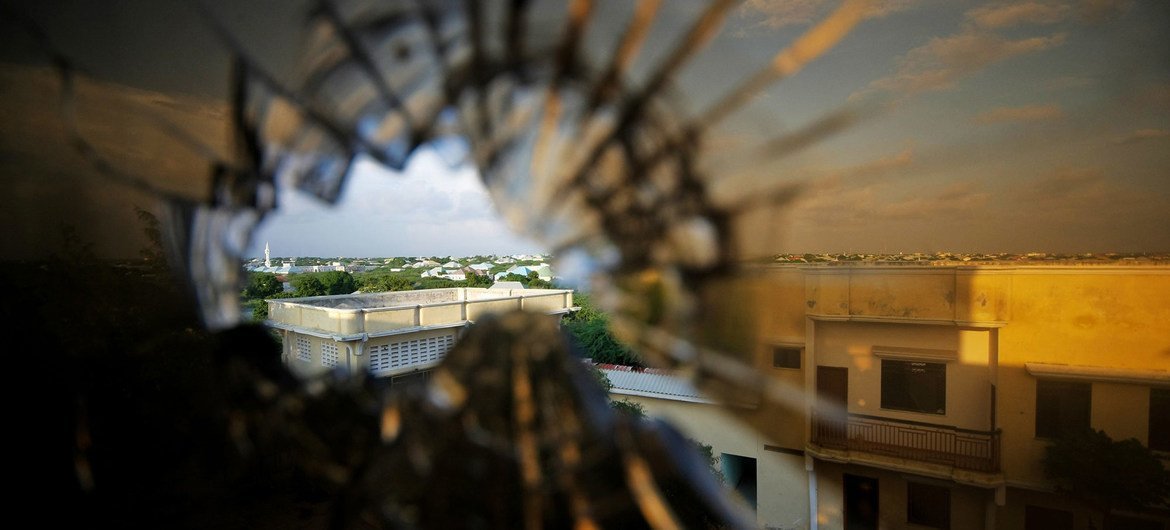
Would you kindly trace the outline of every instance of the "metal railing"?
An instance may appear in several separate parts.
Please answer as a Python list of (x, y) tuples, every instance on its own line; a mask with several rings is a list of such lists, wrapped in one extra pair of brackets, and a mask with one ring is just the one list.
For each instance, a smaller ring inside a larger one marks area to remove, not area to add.
[(830, 418), (820, 415), (814, 416), (812, 438), (813, 443), (826, 448), (866, 452), (881, 455), (952, 466), (959, 469), (992, 473), (1000, 471), (1000, 431), (977, 431), (953, 427), (855, 414), (850, 414), (842, 418)]

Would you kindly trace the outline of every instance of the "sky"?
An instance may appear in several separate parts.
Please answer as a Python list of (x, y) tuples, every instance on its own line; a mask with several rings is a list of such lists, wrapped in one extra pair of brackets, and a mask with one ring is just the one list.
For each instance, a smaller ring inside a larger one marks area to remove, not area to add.
[[(724, 134), (763, 137), (797, 129), (847, 105), (877, 110), (871, 117), (797, 154), (766, 166), (778, 178), (799, 180), (804, 191), (777, 220), (776, 252), (833, 251), (892, 252), (935, 251), (1027, 252), (1170, 251), (1170, 92), (1170, 7), (1165, 3), (1094, 0), (986, 3), (895, 0), (873, 3), (865, 21), (833, 49), (794, 76), (770, 88), (720, 128)], [(310, 200), (283, 193), (284, 207), (267, 221), (253, 243), (252, 253), (269, 240), (280, 253), (383, 255), (538, 251), (540, 245), (514, 237), (495, 214), (471, 167), (450, 168), (425, 151), (402, 175), (391, 176), (367, 163), (358, 166), (337, 214), (311, 205)], [(838, 3), (818, 0), (750, 0), (730, 16), (723, 31), (680, 77), (678, 85), (701, 98), (729, 89), (726, 79), (740, 79), (823, 17)], [(380, 230), (351, 230), (352, 226), (372, 226), (375, 219)], [(643, 66), (654, 62), (650, 45)], [(669, 13), (685, 20), (691, 12)]]
[(362, 257), (407, 256), (467, 256), (485, 254), (528, 254), (540, 252), (539, 244), (515, 234), (496, 213), (492, 202), (472, 165), (444, 158), (433, 147), (424, 147), (411, 160), (402, 173), (387, 169), (367, 158), (358, 162), (336, 208), (330, 208), (314, 198), (288, 187), (283, 188), (278, 197), (278, 207), (261, 225), (254, 236), (247, 256), (262, 256), (266, 242), (273, 256)]
[[(1109, 0), (1029, 0), (1013, 2), (874, 0), (857, 26), (821, 56), (759, 93), (719, 123), (704, 123), (702, 141), (692, 155), (713, 193), (745, 196), (777, 184), (793, 184), (800, 193), (742, 234), (768, 252), (1170, 252), (1170, 38), (1170, 2)], [(75, 87), (80, 130), (106, 159), (147, 186), (94, 176), (91, 162), (74, 150), (61, 117), (59, 81), (28, 34), (0, 19), (0, 120), (0, 171), (12, 190), (0, 196), (0, 225), (8, 227), (0, 252), (5, 258), (44, 255), (64, 227), (74, 227), (104, 255), (133, 256), (144, 244), (134, 207), (152, 208), (152, 193), (205, 201), (212, 181), (198, 149), (166, 143), (148, 113), (161, 114), (210, 151), (229, 153), (234, 149), (226, 132), (229, 54), (183, 1), (123, 0), (110, 7), (99, 3), (27, 2), (27, 10), (54, 43), (99, 80), (80, 79)], [(277, 205), (242, 251), (245, 257), (260, 256), (266, 241), (275, 255), (362, 256), (527, 253), (545, 251), (540, 242), (516, 235), (500, 220), (475, 168), (423, 147), (400, 174), (365, 160), (354, 165), (340, 201), (333, 209), (282, 185)], [(690, 59), (672, 80), (668, 119), (686, 122), (755, 73), (841, 4), (826, 0), (747, 0), (728, 15), (718, 35)], [(273, 13), (265, 2), (228, 2), (217, 8), (241, 42), (285, 81), (294, 78), (301, 2)], [(664, 2), (643, 49), (631, 62), (626, 91), (640, 86), (708, 2), (678, 0)], [(584, 58), (595, 67), (608, 63), (634, 2), (598, 2), (585, 34)], [(563, 2), (534, 2), (531, 43), (562, 31)], [(525, 195), (501, 195), (513, 217), (526, 210)], [(760, 155), (754, 149), (776, 138), (788, 138), (787, 149)], [(827, 134), (817, 127), (840, 114), (854, 119)]]

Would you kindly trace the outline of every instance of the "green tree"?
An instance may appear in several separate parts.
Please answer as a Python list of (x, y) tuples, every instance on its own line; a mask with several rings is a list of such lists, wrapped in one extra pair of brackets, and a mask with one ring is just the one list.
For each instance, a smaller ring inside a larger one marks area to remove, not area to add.
[(250, 273), (248, 279), (248, 284), (244, 290), (244, 297), (250, 299), (261, 299), (270, 297), (282, 291), (282, 284), (278, 280), (275, 274), (263, 272), (257, 273)]
[(329, 272), (320, 273), (319, 278), (325, 290), (325, 294), (331, 295), (350, 294), (357, 290), (357, 286), (353, 277), (349, 272), (341, 271), (327, 271)]
[(712, 473), (720, 483), (724, 483), (724, 477), (719, 465), (719, 459), (714, 454), (712, 446), (693, 439), (688, 439), (695, 447), (703, 459), (708, 465)]
[(524, 284), (526, 288), (537, 289), (551, 289), (552, 286), (551, 282), (541, 279), (535, 271), (531, 271), (527, 276)]
[(640, 357), (632, 350), (617, 340), (610, 331), (607, 316), (593, 305), (588, 295), (574, 293), (574, 305), (582, 309), (566, 317), (562, 322), (562, 326), (587, 357), (598, 363), (618, 364), (640, 367), (644, 365)]
[(318, 276), (313, 274), (302, 274), (292, 277), (291, 282), (294, 288), (297, 297), (314, 296), (319, 296), (327, 294), (326, 287)]
[(483, 275), (469, 273), (466, 278), (467, 287), (489, 287), (494, 283), (491, 277), (485, 274)]
[(251, 317), (252, 321), (259, 322), (266, 320), (268, 316), (268, 303), (263, 299), (254, 299), (247, 302), (246, 306), (251, 309)]
[(616, 411), (630, 416), (635, 419), (641, 419), (645, 418), (646, 414), (644, 407), (639, 403), (627, 400), (626, 398), (621, 400), (611, 400), (610, 405)]
[(640, 367), (644, 366), (639, 356), (633, 351), (617, 340), (610, 331), (606, 320), (600, 319), (584, 322), (566, 322), (563, 327), (583, 350), (585, 355), (597, 363), (605, 363)]
[[(1170, 494), (1170, 475), (1157, 456), (1134, 438), (1115, 442), (1103, 431), (1088, 429), (1069, 433), (1055, 440), (1047, 449), (1042, 463), (1047, 476), (1057, 483), (1059, 489), (1084, 501), (1098, 511), (1103, 519), (1113, 510), (1119, 508), (1134, 510), (1166, 504)], [(1090, 517), (1089, 528), (1096, 528), (1096, 522)]]
[(383, 275), (379, 276), (364, 277), (358, 281), (358, 287), (364, 292), (404, 291), (413, 289), (413, 282), (406, 278), (398, 275)]
[(445, 278), (426, 277), (428, 278), (421, 278), (418, 283), (415, 284), (415, 289), (434, 289), (458, 287), (462, 286), (458, 282)]
[(509, 273), (499, 279), (499, 281), (506, 282), (519, 282), (527, 287), (528, 279), (529, 277), (514, 273)]

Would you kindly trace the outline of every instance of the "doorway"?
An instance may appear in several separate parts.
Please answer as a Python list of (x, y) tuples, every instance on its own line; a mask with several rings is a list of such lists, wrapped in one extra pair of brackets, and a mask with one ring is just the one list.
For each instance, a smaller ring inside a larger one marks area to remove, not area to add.
[(876, 530), (878, 526), (878, 503), (879, 499), (878, 480), (873, 478), (848, 474), (844, 474), (844, 502), (845, 530)]

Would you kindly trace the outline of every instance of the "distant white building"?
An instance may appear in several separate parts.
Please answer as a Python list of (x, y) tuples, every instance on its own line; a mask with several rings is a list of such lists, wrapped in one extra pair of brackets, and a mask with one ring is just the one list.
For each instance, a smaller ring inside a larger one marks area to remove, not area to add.
[(544, 314), (556, 319), (574, 310), (571, 291), (547, 289), (525, 290), (522, 294), (505, 289), (452, 288), (441, 289), (311, 297), (267, 300), (270, 313), (266, 325), (279, 331), (282, 338), (282, 360), (294, 374), (310, 377), (333, 371), (366, 372), (391, 384), (426, 376), (454, 345), (469, 324), (488, 314), (520, 309)]

